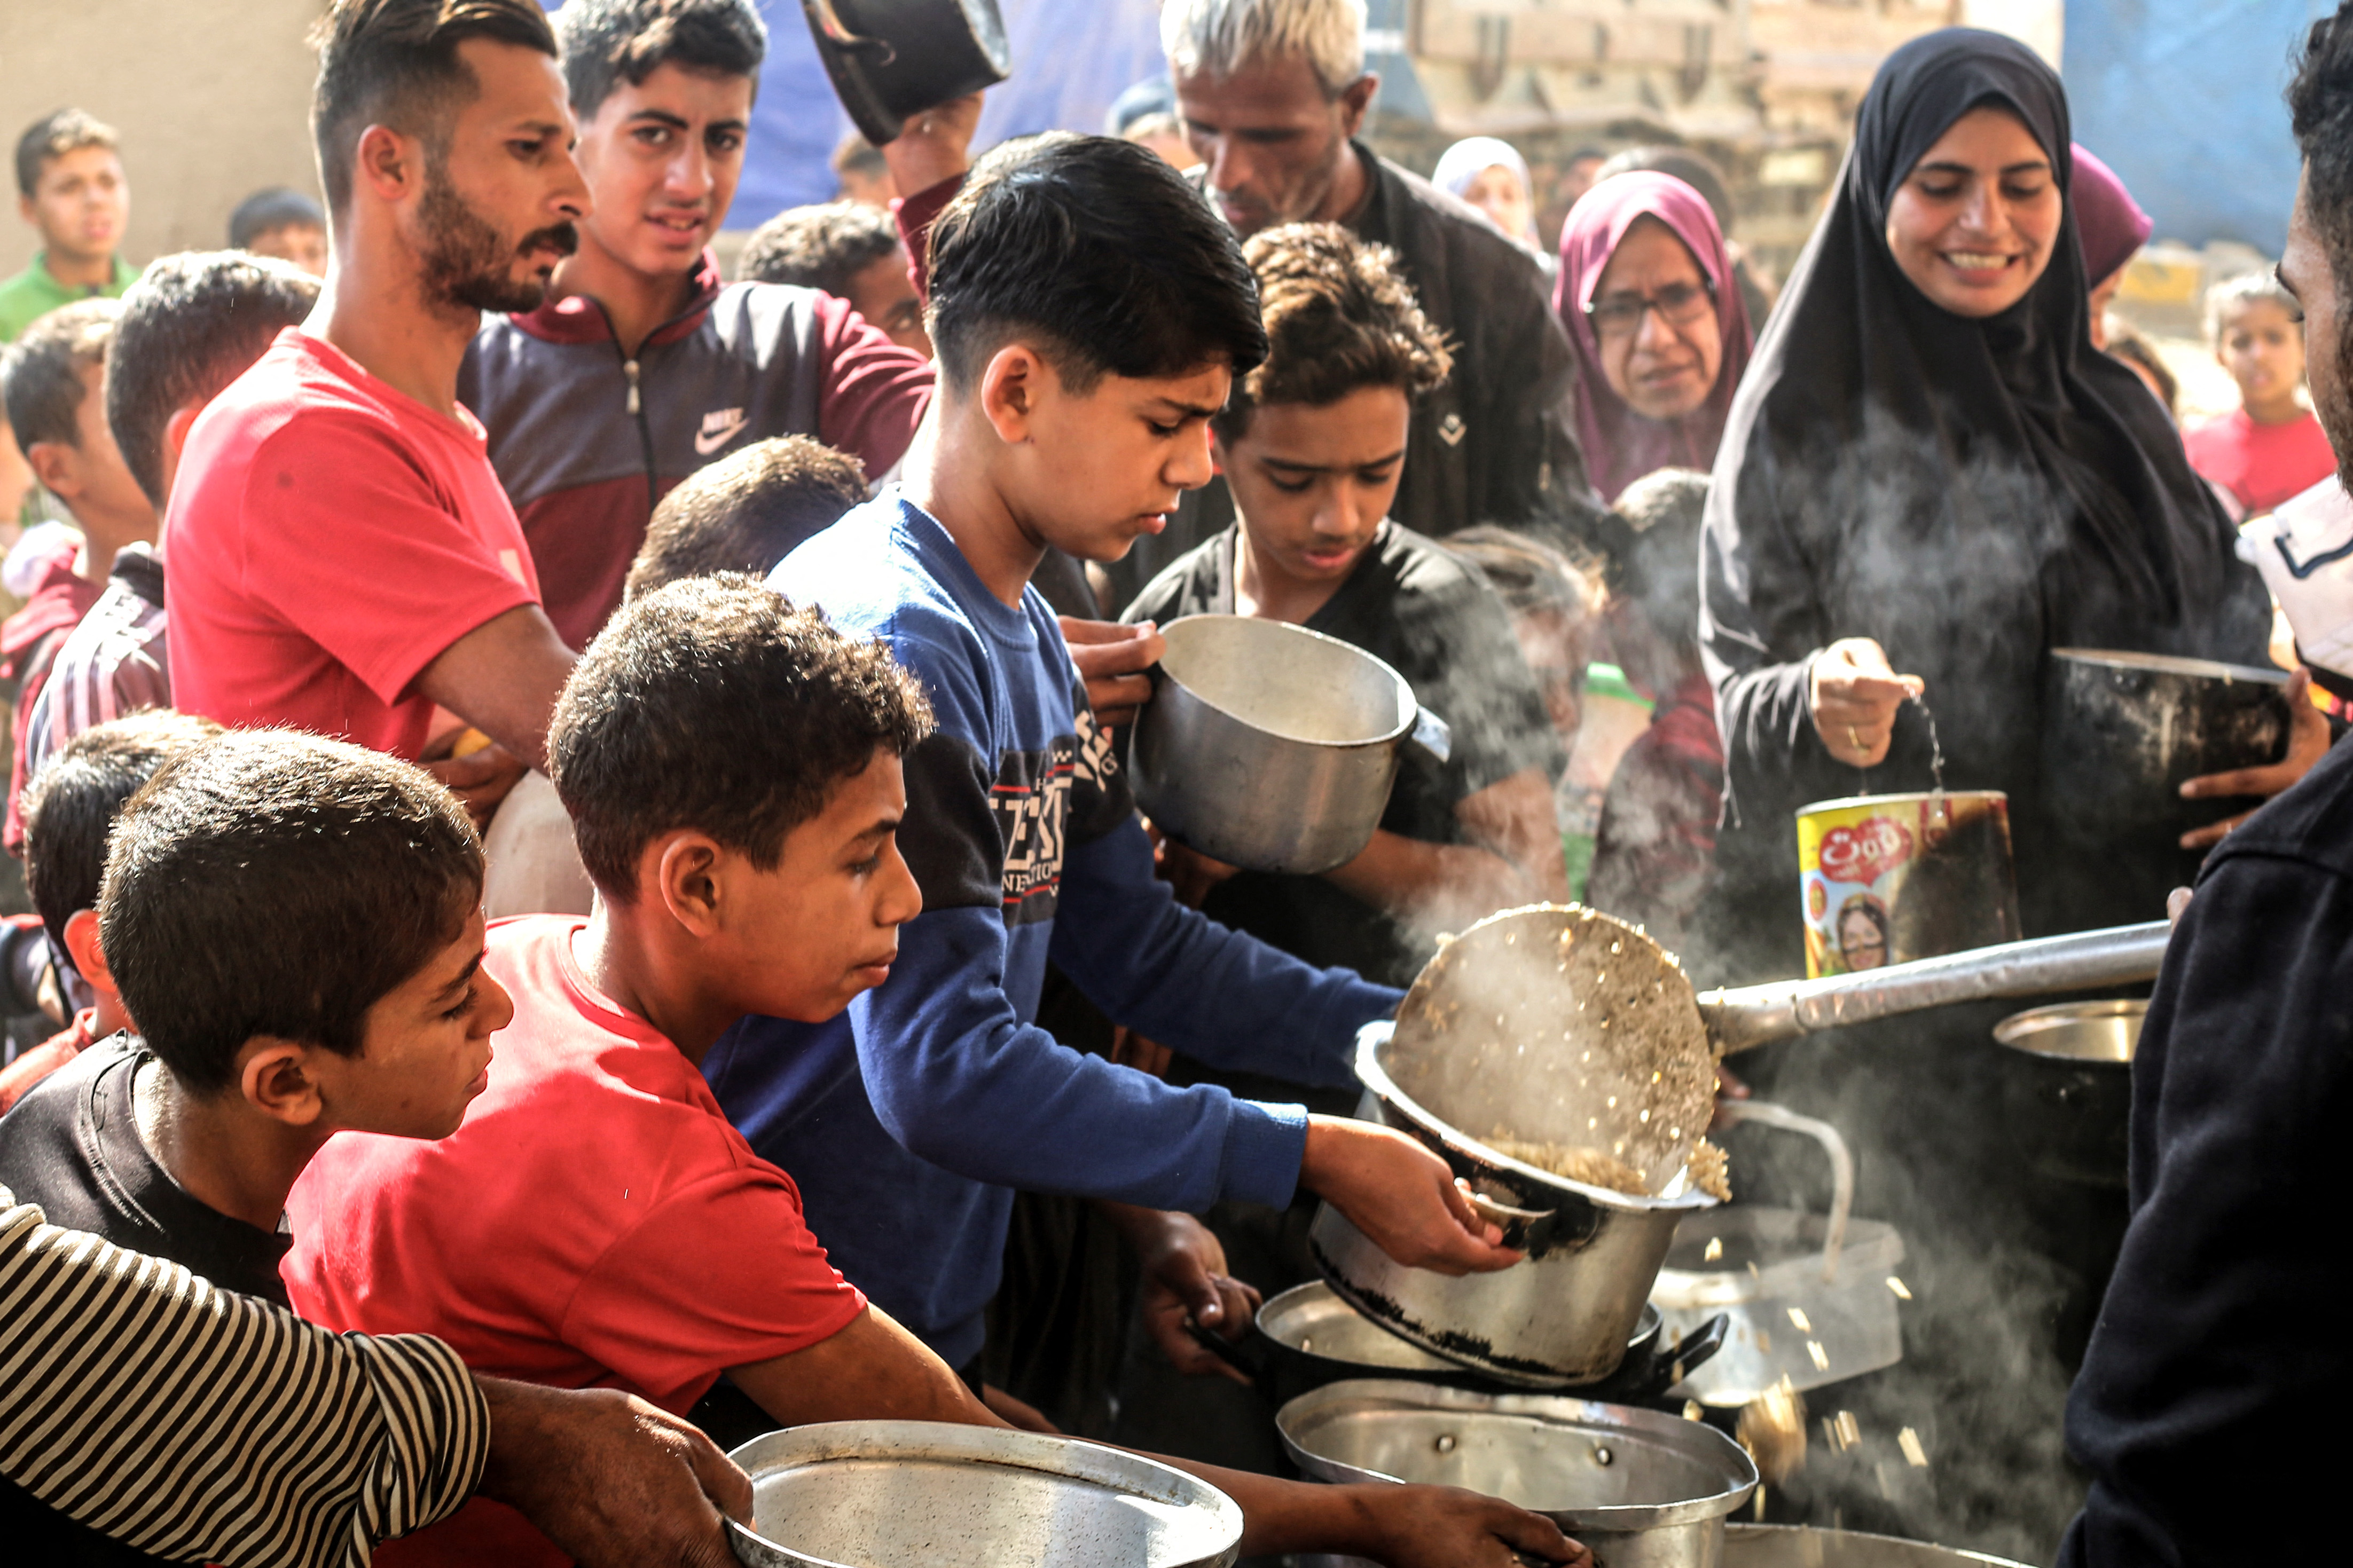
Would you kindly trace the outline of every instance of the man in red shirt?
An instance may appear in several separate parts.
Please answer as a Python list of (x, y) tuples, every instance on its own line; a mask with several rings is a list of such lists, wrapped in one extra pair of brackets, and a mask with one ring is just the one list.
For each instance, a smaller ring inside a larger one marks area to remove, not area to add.
[[(895, 838), (908, 804), (901, 762), (932, 727), (923, 690), (880, 644), (853, 640), (743, 574), (681, 581), (628, 604), (586, 654), (557, 708), (550, 744), (553, 773), (599, 893), (591, 917), (536, 916), (491, 926), (482, 972), (513, 1001), (487, 1082), (454, 1134), (438, 1142), (342, 1133), (316, 1155), (289, 1202), (296, 1242), (282, 1268), (296, 1310), (314, 1321), (372, 1332), (434, 1331), (480, 1372), (563, 1386), (616, 1386), (681, 1414), (726, 1377), (771, 1426), (884, 1416), (1003, 1425), (949, 1366), (840, 1277), (806, 1226), (797, 1187), (730, 1126), (696, 1065), (744, 1012), (820, 1022), (889, 978), (902, 926), (923, 903)], [(1244, 1552), (1346, 1552), (1401, 1565), (1506, 1564), (1514, 1546), (1557, 1562), (1585, 1557), (1547, 1521), (1501, 1502), (1443, 1488), (1305, 1486), (1187, 1465), (1233, 1496), (1246, 1515)], [(452, 1520), (381, 1551), (382, 1564), (556, 1563), (562, 1557), (512, 1510), (479, 1500)]]
[(486, 455), (482, 428), (456, 400), (458, 368), (483, 311), (529, 309), (541, 300), (555, 264), (572, 250), (589, 195), (568, 149), (574, 133), (552, 32), (535, 0), (484, 0), (459, 9), (422, 0), (337, 0), (325, 19), (312, 121), (334, 239), (331, 269), (316, 310), (208, 406), (191, 430), (166, 518), (164, 546), (171, 574), (170, 658), (178, 706), (237, 726), (287, 725), (348, 739), (415, 761), (460, 727), (434, 721), (437, 703), (499, 744), (433, 768), (484, 813), (543, 755), (547, 716), (573, 658), (542, 610), (528, 544)]

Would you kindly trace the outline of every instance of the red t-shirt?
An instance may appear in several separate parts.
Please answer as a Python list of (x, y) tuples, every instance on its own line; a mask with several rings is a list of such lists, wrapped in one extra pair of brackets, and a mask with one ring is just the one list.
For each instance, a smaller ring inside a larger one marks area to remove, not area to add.
[(2337, 460), (2321, 426), (2310, 410), (2285, 425), (2257, 425), (2242, 409), (2191, 426), (2184, 432), (2184, 442), (2195, 471), (2228, 489), (2250, 514), (2267, 511), (2337, 471)]
[(457, 640), (508, 609), (539, 602), (537, 581), (517, 518), (488, 460), (482, 426), (460, 406), (452, 417), (432, 411), (379, 380), (324, 341), (290, 327), (249, 370), (205, 408), (192, 428), (168, 507), (162, 547), (169, 567), (168, 649), (176, 706), (234, 725), (301, 727), (413, 760), (427, 742), (434, 704), (408, 689), (417, 676)]
[[(337, 1330), (437, 1334), (479, 1373), (548, 1385), (620, 1387), (682, 1414), (728, 1369), (786, 1355), (831, 1337), (864, 1310), (864, 1297), (835, 1270), (805, 1224), (797, 1188), (784, 1172), (759, 1158), (726, 1120), (700, 1073), (663, 1036), (594, 991), (571, 954), (577, 918), (539, 915), (491, 925), (485, 968), (514, 998), (514, 1022), (496, 1036), (488, 1084), (454, 1135), (438, 1142), (344, 1132), (314, 1157), (288, 1203), (296, 1241), (281, 1270), (301, 1316)], [(563, 1555), (510, 1509), (478, 1499), (453, 1519), (379, 1550), (382, 1564), (563, 1563)]]

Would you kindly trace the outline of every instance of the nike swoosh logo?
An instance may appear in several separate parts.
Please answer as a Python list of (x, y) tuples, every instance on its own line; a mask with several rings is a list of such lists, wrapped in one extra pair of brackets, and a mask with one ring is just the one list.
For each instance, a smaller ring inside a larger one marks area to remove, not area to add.
[(693, 440), (697, 455), (708, 457), (715, 453), (736, 437), (745, 426), (746, 419), (741, 413), (736, 413), (733, 416), (715, 428), (706, 428), (699, 432)]

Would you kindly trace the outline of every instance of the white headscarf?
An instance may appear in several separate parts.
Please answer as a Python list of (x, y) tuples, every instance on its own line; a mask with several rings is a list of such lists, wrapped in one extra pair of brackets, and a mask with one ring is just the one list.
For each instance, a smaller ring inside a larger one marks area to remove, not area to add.
[[(1534, 209), (1533, 182), (1525, 159), (1510, 143), (1496, 138), (1482, 136), (1461, 140), (1451, 145), (1441, 157), (1431, 177), (1434, 185), (1461, 198), (1484, 170), (1499, 165), (1512, 170)], [(1536, 238), (1532, 226), (1528, 233), (1514, 237), (1532, 242)]]

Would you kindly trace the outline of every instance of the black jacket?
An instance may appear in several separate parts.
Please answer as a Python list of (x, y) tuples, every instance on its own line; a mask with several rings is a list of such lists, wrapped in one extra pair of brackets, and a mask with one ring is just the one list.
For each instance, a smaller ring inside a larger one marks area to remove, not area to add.
[[(1362, 239), (1391, 247), (1427, 317), (1443, 332), (1455, 358), (1448, 383), (1416, 402), (1400, 487), (1388, 516), (1408, 529), (1436, 539), (1483, 522), (1527, 529), (1554, 540), (1588, 538), (1599, 510), (1573, 429), (1574, 363), (1567, 339), (1550, 306), (1549, 283), (1534, 254), (1508, 237), (1469, 205), (1358, 143), (1352, 143), (1370, 175), (1366, 200), (1346, 226)], [(1187, 496), (1163, 534), (1140, 540), (1125, 560), (1111, 567), (1116, 605), (1128, 604), (1160, 570), (1233, 521), (1232, 504), (1221, 479)]]

